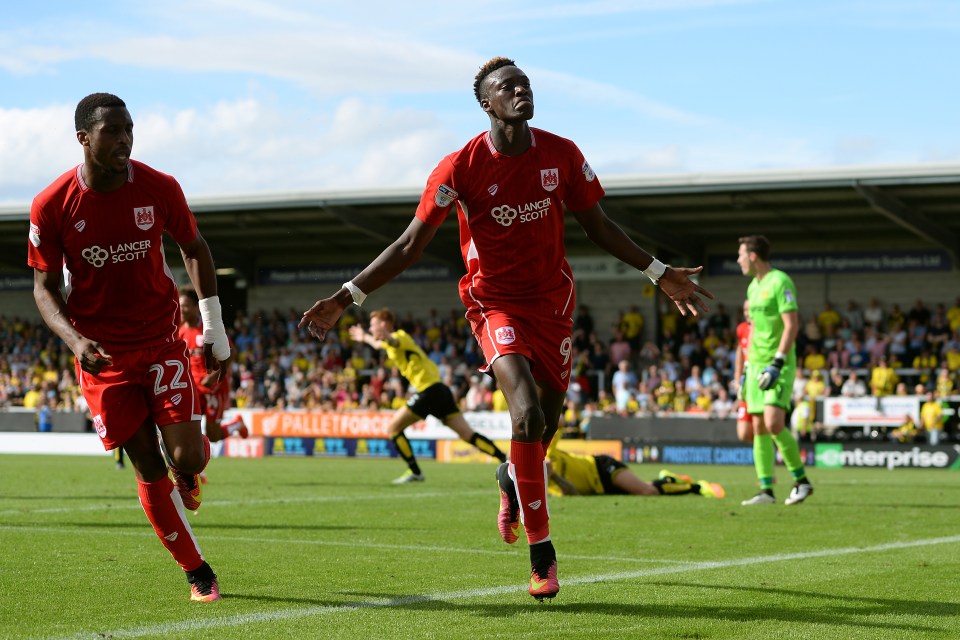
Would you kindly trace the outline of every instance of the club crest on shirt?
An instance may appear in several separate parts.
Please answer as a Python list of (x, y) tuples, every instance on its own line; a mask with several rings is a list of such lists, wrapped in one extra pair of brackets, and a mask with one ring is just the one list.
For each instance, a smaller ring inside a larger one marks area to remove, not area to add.
[(149, 230), (154, 225), (155, 219), (153, 206), (149, 206), (145, 207), (138, 207), (134, 208), (134, 213), (136, 225), (142, 230)]
[(584, 161), (582, 168), (583, 174), (587, 182), (592, 182), (596, 177), (596, 175), (590, 166), (587, 161)]
[(41, 241), (39, 234), (39, 228), (35, 223), (30, 223), (28, 237), (30, 241), (35, 247), (40, 247)]
[(495, 334), (496, 341), (500, 344), (506, 345), (511, 344), (516, 340), (515, 332), (513, 326), (505, 326), (496, 329)]
[(559, 176), (557, 168), (552, 168), (550, 169), (541, 169), (541, 183), (543, 188), (548, 192), (556, 189), (559, 185)]
[(458, 197), (458, 193), (446, 185), (442, 184), (438, 186), (434, 199), (437, 206), (444, 208), (450, 206), (453, 202)]

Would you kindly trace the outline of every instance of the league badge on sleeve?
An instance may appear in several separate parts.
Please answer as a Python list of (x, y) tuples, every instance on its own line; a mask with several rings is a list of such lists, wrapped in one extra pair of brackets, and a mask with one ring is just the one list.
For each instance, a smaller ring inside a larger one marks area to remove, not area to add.
[(442, 208), (445, 208), (451, 205), (458, 197), (458, 193), (451, 188), (443, 184), (438, 186), (435, 198), (434, 197), (436, 205)]
[(134, 213), (136, 225), (142, 230), (149, 230), (154, 225), (155, 219), (153, 206), (148, 206), (144, 207), (138, 207), (134, 208)]
[(585, 178), (587, 182), (592, 182), (596, 177), (596, 175), (586, 160), (585, 160), (582, 166), (582, 171)]
[(787, 287), (784, 291), (784, 298), (787, 303), (794, 304), (795, 302), (795, 298), (794, 294), (792, 290)]

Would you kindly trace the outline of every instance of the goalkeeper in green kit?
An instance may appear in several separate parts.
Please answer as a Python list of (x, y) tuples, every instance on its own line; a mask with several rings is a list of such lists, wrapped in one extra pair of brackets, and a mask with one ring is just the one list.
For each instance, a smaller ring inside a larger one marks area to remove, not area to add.
[(763, 235), (754, 235), (739, 238), (738, 262), (744, 275), (753, 277), (747, 292), (752, 327), (747, 366), (741, 380), (742, 393), (752, 420), (754, 461), (761, 492), (740, 504), (747, 506), (777, 503), (773, 492), (774, 442), (794, 480), (793, 487), (784, 504), (793, 505), (805, 501), (814, 491), (806, 475), (797, 443), (790, 430), (785, 428), (797, 366), (795, 342), (800, 326), (795, 284), (787, 274), (769, 264), (770, 243)]

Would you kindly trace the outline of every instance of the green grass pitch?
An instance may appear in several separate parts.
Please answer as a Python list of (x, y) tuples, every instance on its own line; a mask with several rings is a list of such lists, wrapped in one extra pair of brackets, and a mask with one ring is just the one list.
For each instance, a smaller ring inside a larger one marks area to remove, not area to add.
[[(559, 557), (560, 595), (540, 605), (526, 593), (529, 567), (526, 543), (504, 545), (495, 527), (498, 502), (493, 465), (424, 463), (427, 482), (393, 487), (389, 482), (404, 469), (399, 461), (312, 458), (216, 459), (210, 464), (202, 509), (190, 519), (205, 556), (219, 575), (223, 600), (209, 604), (190, 603), (185, 577), (156, 538), (139, 506), (132, 470), (116, 471), (111, 456), (0, 456), (0, 639), (135, 638), (246, 640), (265, 638), (396, 638), (561, 640), (571, 638), (716, 639), (811, 639), (960, 638), (960, 474), (946, 471), (841, 469), (811, 471), (817, 492), (807, 503), (785, 508), (789, 473), (779, 467), (778, 505), (745, 508), (738, 502), (756, 492), (752, 467), (685, 467), (672, 470), (723, 483), (729, 495), (724, 501), (695, 497), (572, 497), (551, 499), (552, 533)], [(641, 478), (655, 477), (657, 466), (633, 466)]]

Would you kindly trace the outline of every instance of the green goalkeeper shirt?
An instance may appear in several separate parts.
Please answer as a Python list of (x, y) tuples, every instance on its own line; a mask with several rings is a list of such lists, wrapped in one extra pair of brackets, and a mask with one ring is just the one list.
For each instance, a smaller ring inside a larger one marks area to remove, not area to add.
[[(791, 278), (785, 272), (772, 268), (761, 280), (754, 278), (748, 288), (749, 315), (752, 323), (750, 344), (748, 352), (748, 361), (751, 367), (762, 367), (770, 364), (777, 352), (784, 329), (783, 314), (798, 310), (796, 288)], [(795, 345), (792, 345), (787, 356), (787, 363), (796, 363)]]

